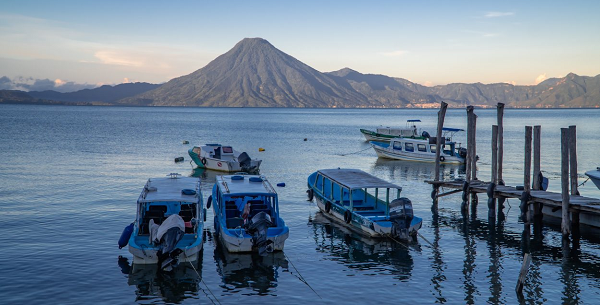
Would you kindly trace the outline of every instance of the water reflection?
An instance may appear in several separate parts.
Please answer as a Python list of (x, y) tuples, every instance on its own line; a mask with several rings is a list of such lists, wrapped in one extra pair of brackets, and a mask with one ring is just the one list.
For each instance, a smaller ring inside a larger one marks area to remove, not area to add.
[[(391, 180), (414, 180), (421, 181), (434, 178), (435, 168), (435, 163), (409, 161), (393, 160), (381, 158), (378, 158), (373, 165), (373, 171), (389, 175)], [(463, 164), (440, 164), (440, 180), (445, 180), (464, 179), (466, 166)]]
[(217, 272), (221, 277), (222, 283), (221, 287), (229, 293), (243, 292), (249, 295), (276, 295), (277, 279), (281, 268), (284, 272), (288, 270), (288, 263), (283, 252), (278, 250), (263, 257), (255, 253), (230, 253), (217, 244), (214, 251), (214, 256), (217, 267)]
[(203, 182), (203, 183), (214, 184), (216, 181), (216, 176), (225, 174), (226, 173), (222, 172), (210, 170), (203, 168), (193, 168), (190, 174), (190, 177), (200, 177)]
[(420, 245), (412, 245), (410, 246), (387, 239), (373, 239), (364, 237), (341, 226), (332, 224), (321, 212), (317, 212), (312, 220), (314, 239), (317, 246), (317, 251), (332, 254), (328, 259), (341, 263), (351, 269), (365, 270), (374, 271), (380, 274), (390, 274), (400, 281), (409, 281), (413, 267), (413, 260), (410, 254), (409, 247), (420, 252)]
[(130, 265), (126, 257), (119, 257), (118, 263), (122, 273), (128, 275), (128, 285), (132, 286), (136, 286), (136, 301), (156, 301), (156, 299), (161, 299), (165, 302), (170, 303), (178, 303), (187, 298), (198, 298), (199, 284), (201, 280), (202, 264), (202, 259), (191, 263), (182, 261), (172, 272), (160, 272), (157, 264), (136, 264)]

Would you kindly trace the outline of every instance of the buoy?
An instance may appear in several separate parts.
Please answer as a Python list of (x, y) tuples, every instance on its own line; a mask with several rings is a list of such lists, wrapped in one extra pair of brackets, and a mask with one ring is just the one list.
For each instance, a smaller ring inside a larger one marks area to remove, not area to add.
[(278, 183), (277, 186), (280, 187), (285, 187), (285, 183), (281, 182), (283, 183)]
[(304, 138), (304, 141), (307, 141), (307, 138)]
[(265, 149), (263, 148), (259, 148), (259, 152), (265, 151)]
[(184, 161), (184, 157), (177, 157), (173, 160), (176, 162), (180, 162)]
[(129, 224), (131, 225), (126, 226), (122, 233), (120, 238), (118, 242), (119, 250), (127, 245), (133, 231), (134, 223)]
[(184, 139), (182, 143), (185, 144), (189, 144), (189, 141), (185, 140)]

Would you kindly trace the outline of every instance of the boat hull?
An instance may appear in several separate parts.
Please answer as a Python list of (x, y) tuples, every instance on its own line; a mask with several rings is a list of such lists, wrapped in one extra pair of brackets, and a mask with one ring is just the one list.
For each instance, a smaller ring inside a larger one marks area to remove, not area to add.
[[(390, 159), (409, 161), (427, 162), (436, 163), (435, 154), (428, 152), (421, 153), (419, 152), (412, 152), (398, 151), (390, 148), (386, 148), (376, 144), (370, 143), (373, 148), (378, 156), (378, 157)], [(445, 164), (461, 164), (465, 163), (465, 159), (452, 156), (444, 155), (444, 161), (440, 161), (440, 163)]]
[[(190, 149), (188, 152), (192, 160), (198, 168), (203, 168), (217, 171), (226, 172), (241, 172), (246, 171), (241, 167), (239, 162), (222, 160), (209, 157), (201, 157)], [(251, 160), (250, 163), (250, 171), (258, 171), (261, 164), (263, 160)]]
[(599, 190), (600, 188), (600, 170), (590, 170), (592, 171), (588, 171), (585, 173), (596, 186)]
[[(133, 255), (133, 264), (158, 264), (158, 257), (157, 255), (158, 249), (154, 248), (139, 247), (135, 245), (130, 244), (129, 248), (129, 252)], [(198, 260), (200, 251), (202, 250), (203, 244), (199, 243), (199, 244), (191, 247), (185, 248), (179, 248), (183, 250), (183, 251), (178, 257), (179, 262), (183, 262), (194, 261)]]
[[(352, 219), (350, 223), (346, 223), (344, 219), (344, 213), (348, 210), (336, 204), (333, 204), (329, 212), (326, 211), (325, 205), (327, 200), (319, 196), (315, 196), (317, 205), (321, 212), (327, 217), (357, 232), (367, 236), (377, 238), (392, 237), (392, 225), (390, 221), (371, 221), (355, 213), (352, 213)], [(415, 236), (422, 225), (422, 219), (418, 217), (414, 217), (408, 230), (410, 236)]]
[[(221, 227), (218, 234), (218, 238), (222, 245), (228, 252), (235, 253), (248, 253), (254, 251), (253, 246), (252, 240), (252, 236), (245, 233), (245, 229), (239, 229), (233, 230), (225, 229), (229, 231), (225, 233)], [(267, 239), (271, 241), (273, 246), (273, 251), (281, 251), (284, 249), (285, 241), (289, 236), (289, 230), (287, 230), (283, 233), (275, 236), (268, 236)], [(234, 231), (234, 234), (228, 234), (228, 232), (231, 232)]]

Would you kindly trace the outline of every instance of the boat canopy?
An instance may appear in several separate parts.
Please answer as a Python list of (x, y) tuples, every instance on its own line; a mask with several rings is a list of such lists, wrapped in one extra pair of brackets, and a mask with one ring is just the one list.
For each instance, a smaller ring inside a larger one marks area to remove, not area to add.
[(421, 120), (419, 119), (411, 119), (407, 120), (407, 122), (421, 122)]
[(361, 170), (355, 169), (325, 169), (318, 172), (342, 186), (348, 189), (379, 188), (393, 188), (401, 190), (402, 187), (373, 176)]
[(460, 131), (464, 131), (464, 129), (455, 128), (443, 127), (442, 130), (446, 132), (450, 132), (455, 133)]
[[(153, 178), (149, 179), (144, 191), (139, 201), (140, 202), (166, 202), (171, 201), (192, 202), (196, 202), (199, 196), (198, 192), (199, 178), (183, 177), (178, 177), (174, 178), (168, 177), (163, 178)], [(193, 190), (192, 195), (186, 195), (181, 191), (185, 189)]]

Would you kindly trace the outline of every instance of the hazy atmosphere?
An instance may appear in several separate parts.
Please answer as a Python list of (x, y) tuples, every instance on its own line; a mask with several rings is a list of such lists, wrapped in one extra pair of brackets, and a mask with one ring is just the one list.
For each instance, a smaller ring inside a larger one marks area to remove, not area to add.
[(597, 38), (600, 22), (597, 16), (600, 6), (598, 1), (505, 1), (501, 2), (429, 1), (425, 2), (403, 1), (353, 2), (347, 1), (304, 1), (297, 3), (270, 1), (251, 2), (245, 1), (210, 2), (202, 1), (181, 1), (168, 5), (157, 1), (135, 2), (105, 1), (101, 2), (59, 1), (4, 1), (0, 11), (0, 38), (3, 42), (0, 51), (0, 77), (7, 76), (2, 81), (22, 84), (16, 89), (41, 90), (63, 87), (63, 92), (109, 84), (136, 82), (163, 83), (203, 67), (245, 37), (262, 37), (288, 54), (322, 72), (333, 71), (348, 67), (361, 73), (378, 74), (402, 78), (427, 86), (454, 83), (510, 83), (516, 85), (534, 85), (548, 78), (565, 76), (570, 72), (585, 76), (596, 76), (600, 70), (600, 42)]

